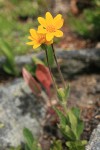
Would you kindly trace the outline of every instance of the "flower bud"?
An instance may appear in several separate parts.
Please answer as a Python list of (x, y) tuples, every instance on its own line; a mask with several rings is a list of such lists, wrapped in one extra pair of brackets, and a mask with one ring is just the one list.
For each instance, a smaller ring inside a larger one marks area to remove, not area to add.
[(57, 94), (58, 98), (61, 103), (66, 103), (69, 93), (69, 85), (68, 87), (64, 89), (65, 88), (61, 88), (57, 89)]

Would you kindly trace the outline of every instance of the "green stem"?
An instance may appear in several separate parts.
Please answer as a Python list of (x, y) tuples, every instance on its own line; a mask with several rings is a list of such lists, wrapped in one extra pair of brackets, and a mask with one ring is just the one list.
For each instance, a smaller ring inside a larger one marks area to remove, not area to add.
[(55, 51), (52, 43), (52, 47), (53, 53), (57, 67), (61, 80), (63, 84), (64, 88), (66, 88), (65, 82), (63, 76), (61, 72), (60, 67), (57, 61), (56, 54), (55, 56)]

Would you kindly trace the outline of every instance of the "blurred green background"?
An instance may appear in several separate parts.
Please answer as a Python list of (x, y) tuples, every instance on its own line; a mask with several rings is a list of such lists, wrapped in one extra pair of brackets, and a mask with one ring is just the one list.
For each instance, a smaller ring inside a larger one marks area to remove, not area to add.
[[(37, 23), (37, 19), (36, 19), (39, 15), (44, 13), (46, 10), (47, 4), (45, 0), (0, 0), (0, 35), (2, 39), (8, 43), (11, 47), (11, 51), (12, 51), (16, 54), (22, 54), (27, 52), (28, 48), (28, 47), (25, 43), (27, 42), (27, 38), (29, 34), (29, 29), (33, 27), (36, 27)], [(0, 53), (1, 55), (1, 51), (0, 49)], [(0, 47), (2, 47), (1, 45)]]

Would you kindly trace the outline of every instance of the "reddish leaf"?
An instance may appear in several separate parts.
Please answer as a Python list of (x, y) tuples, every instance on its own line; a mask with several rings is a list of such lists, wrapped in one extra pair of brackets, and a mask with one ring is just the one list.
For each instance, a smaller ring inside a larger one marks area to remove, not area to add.
[(39, 81), (45, 88), (49, 96), (50, 96), (50, 86), (52, 85), (52, 81), (50, 73), (48, 68), (41, 64), (38, 64), (37, 66), (36, 73), (36, 77)]
[(39, 84), (37, 82), (28, 71), (24, 68), (22, 70), (22, 74), (25, 81), (28, 85), (32, 91), (35, 95), (39, 95), (41, 92), (41, 88)]

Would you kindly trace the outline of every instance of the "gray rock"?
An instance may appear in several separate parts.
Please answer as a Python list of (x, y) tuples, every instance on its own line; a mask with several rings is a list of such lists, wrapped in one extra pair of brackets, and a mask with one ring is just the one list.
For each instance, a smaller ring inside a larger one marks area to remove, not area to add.
[(33, 95), (28, 87), (23, 80), (23, 79), (20, 78), (13, 81), (13, 82), (3, 86), (0, 86), (0, 125), (3, 125), (1, 129), (0, 127), (0, 150), (3, 148), (7, 147), (9, 145), (16, 146), (22, 142), (23, 141), (23, 137), (22, 132), (23, 128), (26, 127), (30, 129), (33, 132), (34, 136), (38, 136), (41, 130), (41, 120), (44, 118), (45, 114), (44, 104), (42, 100), (42, 98), (38, 98), (34, 96)]
[(96, 68), (100, 68), (100, 49), (86, 49), (88, 50), (83, 50), (75, 51), (77, 50), (69, 51), (64, 51), (60, 52), (57, 54), (58, 58), (61, 58), (62, 60), (62, 65), (65, 70), (65, 73), (70, 74), (68, 75), (73, 74), (84, 72), (87, 71), (91, 71), (92, 68), (95, 73), (96, 69)]
[(86, 148), (86, 150), (100, 150), (100, 123), (96, 129), (95, 128), (92, 134), (89, 142)]
[[(57, 58), (61, 60), (61, 64), (60, 62), (61, 68), (63, 73), (66, 74), (66, 77), (83, 72), (91, 72), (91, 69), (94, 73), (95, 72), (100, 69), (100, 49), (90, 49), (80, 50), (76, 50), (68, 51), (59, 49), (56, 51), (57, 57)], [(43, 60), (45, 57), (44, 52), (42, 52), (38, 54), (32, 53), (34, 54), (30, 54), (23, 56), (19, 56), (15, 57), (15, 61), (20, 71), (21, 71), (22, 67), (27, 64), (32, 64), (32, 60), (33, 56), (35, 56)], [(1, 58), (0, 59), (0, 68), (1, 70), (5, 61), (5, 58), (3, 57)]]

